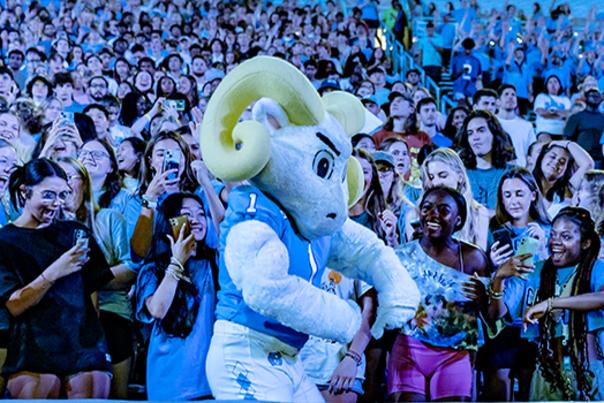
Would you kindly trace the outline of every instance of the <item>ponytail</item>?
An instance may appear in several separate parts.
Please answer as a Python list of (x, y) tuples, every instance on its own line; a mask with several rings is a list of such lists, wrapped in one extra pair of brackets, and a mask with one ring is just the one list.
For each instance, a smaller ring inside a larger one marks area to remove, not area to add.
[(21, 192), (21, 187), (24, 181), (25, 167), (23, 166), (18, 166), (12, 173), (9, 179), (9, 184), (8, 191), (9, 189), (10, 200), (14, 208), (18, 210), (23, 207), (25, 201), (25, 197)]

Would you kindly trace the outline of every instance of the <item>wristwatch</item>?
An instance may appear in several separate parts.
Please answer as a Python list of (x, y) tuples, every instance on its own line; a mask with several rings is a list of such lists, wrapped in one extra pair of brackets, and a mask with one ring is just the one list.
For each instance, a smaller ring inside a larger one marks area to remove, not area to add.
[(143, 195), (142, 198), (142, 207), (149, 209), (155, 209), (157, 206), (157, 202), (152, 200), (145, 195)]

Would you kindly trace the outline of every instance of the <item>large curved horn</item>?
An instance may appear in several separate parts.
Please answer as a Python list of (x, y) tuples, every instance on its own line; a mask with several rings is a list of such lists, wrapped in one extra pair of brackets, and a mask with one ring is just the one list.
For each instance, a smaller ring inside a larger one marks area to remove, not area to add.
[(361, 197), (363, 193), (364, 187), (364, 177), (362, 168), (360, 162), (352, 155), (347, 162), (347, 184), (349, 197), (348, 200), (348, 206), (349, 208), (355, 205)]
[(334, 91), (324, 95), (322, 99), (327, 111), (334, 116), (337, 121), (342, 125), (346, 133), (351, 137), (357, 133), (363, 128), (365, 121), (365, 110), (361, 102), (353, 95), (347, 92), (341, 91)]
[(202, 123), (200, 143), (204, 160), (212, 174), (225, 181), (241, 181), (255, 176), (264, 168), (270, 157), (270, 136), (268, 130), (260, 123), (253, 121), (237, 122), (244, 110), (253, 102), (262, 97), (269, 97), (278, 102), (287, 114), (290, 122), (295, 125), (315, 125), (324, 119), (325, 110), (320, 97), (310, 82), (299, 70), (289, 63), (277, 58), (265, 56), (259, 56), (245, 62), (231, 71), (222, 81), (210, 99)]

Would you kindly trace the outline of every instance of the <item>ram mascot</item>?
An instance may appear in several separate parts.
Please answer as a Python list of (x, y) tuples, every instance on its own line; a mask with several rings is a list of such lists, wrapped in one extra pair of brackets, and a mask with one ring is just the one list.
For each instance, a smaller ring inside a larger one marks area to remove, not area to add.
[[(257, 57), (241, 64), (225, 77), (209, 101), (203, 121), (200, 141), (205, 162), (212, 173), (224, 181), (243, 182), (231, 191), (224, 220), (221, 226), (219, 283), (221, 288), (216, 313), (216, 321), (207, 362), (207, 375), (214, 397), (220, 400), (255, 399), (270, 401), (323, 401), (321, 394), (305, 375), (297, 354), (310, 335), (343, 343), (349, 342), (360, 328), (360, 308), (318, 288), (325, 266), (354, 279), (360, 279), (374, 286), (378, 294), (378, 312), (371, 332), (378, 339), (386, 328), (398, 328), (414, 316), (419, 300), (417, 287), (394, 253), (372, 232), (348, 218), (348, 205), (357, 199), (363, 186), (363, 177), (360, 165), (351, 155), (350, 137), (363, 127), (365, 111), (359, 100), (346, 92), (332, 92), (321, 98), (306, 77), (291, 64), (273, 57)], [(245, 109), (256, 101), (252, 113), (254, 120), (238, 122)]]

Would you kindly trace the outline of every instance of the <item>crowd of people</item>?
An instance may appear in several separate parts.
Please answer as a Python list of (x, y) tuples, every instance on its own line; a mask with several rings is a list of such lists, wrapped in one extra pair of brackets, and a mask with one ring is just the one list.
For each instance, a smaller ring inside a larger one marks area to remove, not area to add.
[[(363, 325), (349, 346), (311, 337), (301, 350), (283, 343), (288, 356), (269, 355), (270, 366), (278, 366), (282, 359), (299, 359), (326, 401), (522, 400), (603, 400), (604, 384), (604, 248), (604, 166), (604, 17), (591, 10), (581, 31), (574, 31), (569, 4), (552, 5), (548, 13), (537, 2), (531, 15), (510, 4), (485, 12), (474, 2), (448, 3), (446, 11), (418, 0), (406, 2), (284, 2), (160, 1), (6, 1), (0, 14), (0, 202), (0, 338), (1, 392), (8, 398), (134, 398), (132, 383), (143, 384), (149, 400), (211, 399), (212, 391), (206, 373), (220, 362), (206, 363), (223, 279), (218, 265), (221, 224), (229, 207), (229, 193), (243, 183), (221, 182), (208, 172), (198, 140), (207, 102), (225, 75), (246, 60), (263, 54), (285, 59), (301, 70), (321, 95), (338, 90), (354, 93), (380, 124), (375, 130), (352, 136), (353, 153), (364, 170), (364, 190), (348, 217), (370, 229), (397, 253), (423, 294), (415, 319), (377, 340), (368, 333), (378, 305), (374, 288), (329, 269), (322, 275), (321, 289), (361, 305)], [(450, 69), (456, 106), (443, 115), (437, 98), (421, 85), (421, 72), (414, 68), (394, 75), (396, 61), (388, 58), (382, 29), (391, 30), (436, 82)], [(410, 28), (417, 17), (428, 19), (425, 35), (415, 42)], [(241, 399), (254, 397), (250, 378), (240, 378)]]

